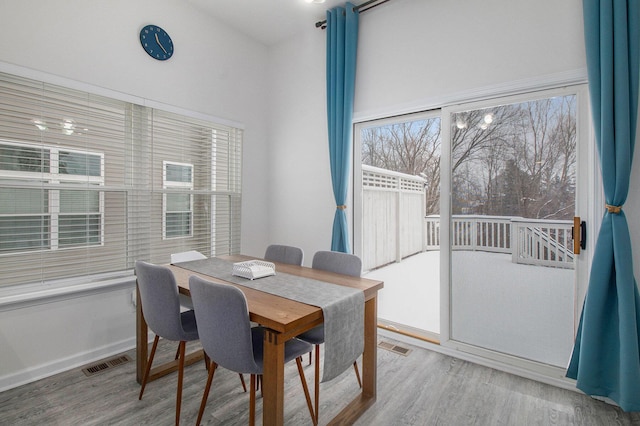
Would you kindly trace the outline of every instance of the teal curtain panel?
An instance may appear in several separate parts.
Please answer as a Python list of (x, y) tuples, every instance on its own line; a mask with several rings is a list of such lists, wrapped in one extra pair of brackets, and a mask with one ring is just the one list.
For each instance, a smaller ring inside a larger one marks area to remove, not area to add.
[(330, 163), (333, 190), (336, 206), (333, 226), (331, 250), (350, 253), (351, 249), (349, 241), (347, 217), (345, 212), (352, 158), (352, 122), (355, 85), (356, 61), (359, 16), (352, 3), (347, 2), (344, 7), (336, 7), (327, 11), (326, 77), (327, 97), (328, 132)]
[(566, 376), (577, 380), (576, 386), (588, 395), (606, 397), (614, 401), (625, 411), (640, 411), (640, 298), (633, 270), (633, 258), (628, 223), (623, 208), (628, 194), (638, 115), (639, 56), (640, 48), (640, 2), (636, 0), (583, 0), (585, 40), (589, 86), (595, 131), (606, 202), (605, 210), (595, 249), (591, 273), (572, 356)]

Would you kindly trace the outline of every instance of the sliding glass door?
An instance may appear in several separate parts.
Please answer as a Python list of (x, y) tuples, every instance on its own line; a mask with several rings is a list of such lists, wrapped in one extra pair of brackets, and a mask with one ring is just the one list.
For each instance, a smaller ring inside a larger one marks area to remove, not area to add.
[(446, 108), (443, 113), (443, 138), (446, 142), (447, 155), (443, 165), (447, 179), (446, 221), (448, 261), (442, 262), (449, 276), (443, 285), (448, 295), (447, 340), (470, 351), (517, 358), (562, 368), (569, 362), (575, 332), (577, 307), (581, 306), (583, 290), (577, 284), (585, 281), (586, 262), (576, 252), (573, 229), (575, 216), (581, 216), (584, 221), (588, 211), (585, 193), (587, 178), (589, 139), (585, 117), (586, 95), (582, 87), (554, 91)]
[(360, 123), (355, 125), (354, 210), (354, 250), (363, 260), (365, 276), (385, 281), (385, 289), (379, 293), (379, 326), (501, 362), (557, 374), (567, 365), (588, 280), (587, 276), (593, 240), (579, 241), (585, 221), (588, 235), (596, 235), (597, 229), (589, 219), (595, 210), (598, 172), (590, 127), (586, 84), (458, 105), (432, 111)]
[(355, 204), (356, 225), (354, 229), (355, 252), (362, 258), (366, 277), (384, 280), (385, 288), (377, 300), (380, 326), (436, 341), (440, 326), (440, 257), (438, 216), (440, 201), (440, 111), (434, 111), (357, 124), (355, 134), (356, 157), (355, 176), (356, 199)]

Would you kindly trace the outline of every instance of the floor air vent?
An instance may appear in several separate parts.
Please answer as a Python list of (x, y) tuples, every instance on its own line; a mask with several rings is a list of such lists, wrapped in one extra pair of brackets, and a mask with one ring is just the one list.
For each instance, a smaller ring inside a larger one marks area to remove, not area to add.
[(408, 354), (411, 350), (407, 348), (389, 343), (387, 342), (378, 342), (378, 347), (382, 348), (401, 355), (405, 356), (409, 355)]
[(87, 367), (82, 369), (83, 373), (87, 376), (91, 376), (96, 374), (101, 373), (109, 369), (113, 368), (131, 361), (131, 359), (128, 355), (123, 355), (105, 361), (101, 361), (96, 364)]

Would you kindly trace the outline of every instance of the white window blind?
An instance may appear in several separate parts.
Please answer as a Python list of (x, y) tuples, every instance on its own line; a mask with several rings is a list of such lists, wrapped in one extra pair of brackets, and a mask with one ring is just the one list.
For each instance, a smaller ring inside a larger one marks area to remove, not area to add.
[(191, 237), (193, 235), (192, 231), (193, 215), (193, 195), (189, 192), (178, 190), (182, 189), (193, 190), (193, 164), (187, 164), (164, 161), (163, 180), (163, 189), (177, 189), (178, 191), (163, 194), (163, 200), (164, 208), (163, 212), (164, 216), (163, 221), (163, 236), (165, 239), (170, 238)]
[(11, 253), (31, 250), (52, 249), (88, 245), (96, 245), (102, 242), (103, 199), (101, 191), (87, 191), (83, 183), (95, 188), (104, 184), (103, 171), (103, 156), (99, 153), (91, 153), (67, 150), (62, 150), (57, 147), (45, 147), (23, 143), (16, 143), (0, 140), (0, 178), (7, 180), (7, 185), (0, 188), (0, 254)]
[(53, 280), (130, 270), (138, 259), (159, 263), (169, 263), (171, 253), (196, 249), (208, 256), (240, 252), (241, 158), (242, 130), (231, 127), (28, 79), (0, 73), (0, 285), (45, 282)]

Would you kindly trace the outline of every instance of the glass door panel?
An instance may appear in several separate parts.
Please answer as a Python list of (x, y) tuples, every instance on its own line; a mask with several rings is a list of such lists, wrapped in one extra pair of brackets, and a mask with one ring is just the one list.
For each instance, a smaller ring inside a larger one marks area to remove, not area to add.
[(564, 94), (545, 98), (502, 104), (485, 103), (483, 107), (464, 110), (451, 110), (449, 117), (451, 159), (450, 204), (450, 339), (484, 349), (562, 368), (568, 363), (574, 338), (575, 260), (571, 230), (576, 209), (577, 159), (577, 94)]
[(436, 111), (356, 124), (355, 208), (356, 224), (354, 228), (355, 252), (363, 259), (363, 269), (366, 277), (384, 280), (385, 288), (378, 296), (378, 316), (381, 324), (391, 329), (436, 340), (440, 325), (440, 253), (439, 248), (440, 162), (440, 112)]

